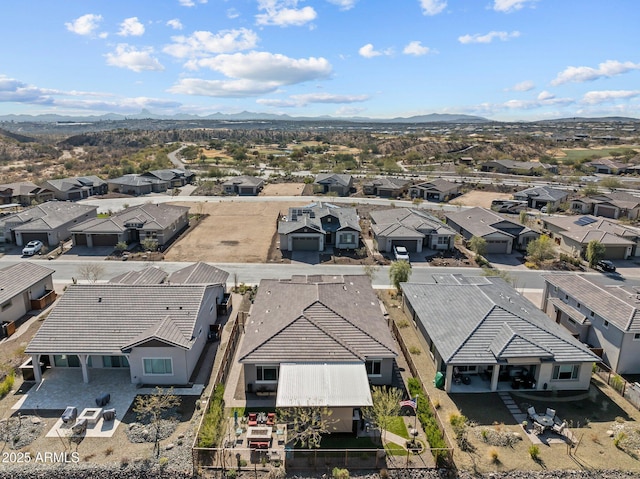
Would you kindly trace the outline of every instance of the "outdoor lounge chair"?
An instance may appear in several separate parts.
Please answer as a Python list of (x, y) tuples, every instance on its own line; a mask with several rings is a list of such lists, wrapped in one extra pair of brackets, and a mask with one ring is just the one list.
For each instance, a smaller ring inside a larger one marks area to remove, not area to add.
[(76, 407), (68, 406), (65, 410), (61, 417), (62, 420), (64, 424), (71, 424), (75, 423), (75, 421), (78, 415), (78, 412)]
[(101, 408), (107, 405), (110, 401), (110, 393), (106, 393), (101, 395), (95, 399), (96, 405)]
[(532, 406), (531, 406), (527, 409), (527, 413), (529, 417), (533, 419), (537, 414), (535, 408)]
[(563, 432), (567, 425), (567, 423), (568, 422), (564, 421), (560, 424), (554, 424), (553, 428), (552, 426), (553, 431), (559, 434), (563, 434)]
[(257, 426), (258, 423), (257, 418), (257, 413), (249, 413), (248, 418), (248, 426)]
[(114, 420), (116, 415), (116, 411), (114, 407), (109, 409), (104, 409), (102, 412), (102, 416), (104, 421), (112, 421)]
[(275, 413), (268, 413), (267, 416), (266, 424), (267, 426), (271, 426), (275, 425)]
[(546, 412), (546, 416), (547, 416), (553, 419), (556, 415), (556, 410), (551, 408), (547, 408)]

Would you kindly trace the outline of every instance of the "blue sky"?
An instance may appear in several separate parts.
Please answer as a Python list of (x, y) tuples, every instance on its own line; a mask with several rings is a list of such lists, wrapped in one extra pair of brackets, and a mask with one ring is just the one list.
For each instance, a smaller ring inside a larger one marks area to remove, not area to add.
[(434, 113), (461, 113), (508, 121), (580, 116), (640, 116), (640, 7), (637, 0), (123, 0), (3, 0), (0, 18), (0, 114), (20, 113), (99, 114), (105, 113), (138, 114), (143, 108), (157, 114), (186, 113), (200, 115), (246, 111), (288, 114), (294, 116), (359, 116), (386, 118)]

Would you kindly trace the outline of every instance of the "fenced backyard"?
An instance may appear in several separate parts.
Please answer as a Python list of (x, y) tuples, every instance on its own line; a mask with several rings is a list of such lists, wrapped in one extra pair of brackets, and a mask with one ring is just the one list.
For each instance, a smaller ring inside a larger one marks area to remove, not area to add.
[(605, 364), (599, 364), (595, 366), (595, 374), (637, 409), (640, 410), (640, 383), (636, 382), (630, 382), (626, 380), (621, 376), (611, 371)]

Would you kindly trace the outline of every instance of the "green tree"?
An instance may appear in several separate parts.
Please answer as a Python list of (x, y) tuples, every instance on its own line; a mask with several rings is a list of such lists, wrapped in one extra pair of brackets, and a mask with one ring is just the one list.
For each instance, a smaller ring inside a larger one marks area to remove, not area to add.
[(399, 294), (400, 290), (401, 292), (400, 283), (408, 281), (411, 275), (411, 266), (409, 262), (405, 260), (393, 261), (389, 270), (389, 277), (391, 282)]
[(172, 387), (166, 391), (157, 386), (154, 393), (149, 395), (141, 395), (137, 396), (134, 405), (133, 411), (137, 414), (138, 418), (141, 422), (148, 420), (151, 425), (155, 430), (154, 452), (157, 458), (160, 452), (160, 422), (167, 411), (180, 405), (180, 398), (174, 395)]
[(486, 255), (487, 251), (487, 244), (486, 239), (474, 236), (469, 240), (469, 248), (477, 255), (482, 256)]
[(145, 251), (156, 251), (158, 247), (158, 242), (156, 239), (150, 238), (146, 238), (140, 241), (141, 245)]
[(521, 210), (519, 214), (519, 219), (520, 223), (526, 226), (528, 224), (529, 220), (528, 214), (526, 210)]
[(553, 258), (555, 255), (555, 246), (550, 237), (546, 235), (542, 235), (537, 239), (529, 243), (527, 247), (527, 255), (529, 256), (530, 260), (538, 264), (545, 260)]
[(399, 404), (403, 396), (402, 391), (397, 388), (387, 388), (380, 386), (373, 386), (371, 391), (373, 405), (362, 408), (362, 412), (366, 420), (378, 428), (381, 432), (383, 443), (385, 438), (384, 434), (391, 424), (392, 418), (399, 415), (401, 407)]
[(606, 250), (606, 247), (599, 241), (594, 239), (590, 241), (587, 245), (586, 252), (586, 258), (589, 263), (589, 267), (594, 267), (598, 262), (604, 258)]
[(120, 253), (124, 252), (127, 248), (128, 244), (124, 241), (120, 241), (115, 245), (115, 249)]
[(619, 179), (611, 177), (606, 177), (608, 178), (604, 178), (598, 182), (598, 185), (611, 190), (619, 189), (622, 185)]
[(593, 196), (598, 194), (599, 193), (599, 189), (597, 184), (593, 183), (589, 183), (582, 188), (582, 194), (586, 196)]

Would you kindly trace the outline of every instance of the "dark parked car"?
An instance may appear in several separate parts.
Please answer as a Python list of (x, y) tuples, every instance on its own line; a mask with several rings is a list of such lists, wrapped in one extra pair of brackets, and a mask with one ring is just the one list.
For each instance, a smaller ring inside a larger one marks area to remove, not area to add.
[(601, 260), (597, 262), (597, 267), (603, 271), (608, 272), (613, 272), (617, 271), (615, 266), (611, 261), (607, 260)]

